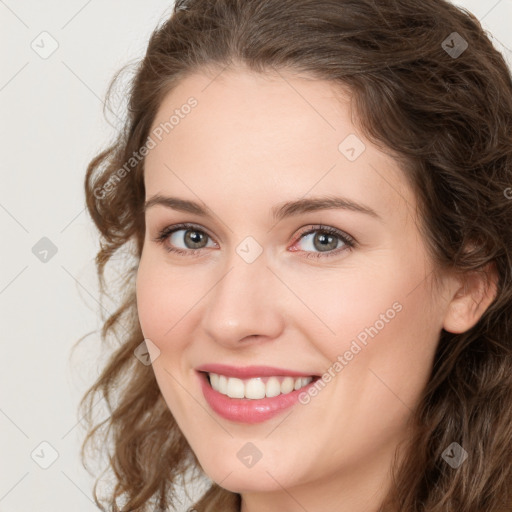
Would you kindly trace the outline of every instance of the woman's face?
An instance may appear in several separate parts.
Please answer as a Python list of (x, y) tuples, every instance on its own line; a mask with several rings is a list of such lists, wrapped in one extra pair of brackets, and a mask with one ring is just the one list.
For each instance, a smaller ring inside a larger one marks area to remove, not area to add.
[(162, 395), (206, 473), (225, 488), (246, 493), (333, 485), (371, 479), (381, 482), (398, 442), (406, 438), (406, 423), (428, 379), (449, 296), (432, 290), (432, 270), (415, 218), (416, 201), (395, 161), (367, 141), (353, 124), (350, 100), (327, 82), (299, 78), (282, 72), (278, 75), (255, 75), (243, 70), (225, 71), (214, 79), (198, 74), (187, 77), (164, 99), (153, 126), (151, 149), (145, 161), (146, 211), (146, 236), (137, 279), (138, 312), (144, 337), (152, 341), (153, 367)]

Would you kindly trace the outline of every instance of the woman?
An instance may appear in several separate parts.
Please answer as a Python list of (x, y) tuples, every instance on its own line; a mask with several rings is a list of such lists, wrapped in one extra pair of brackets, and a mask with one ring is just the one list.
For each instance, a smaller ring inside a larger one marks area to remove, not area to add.
[[(117, 485), (101, 506), (103, 510), (180, 510), (175, 494), (183, 483), (205, 474), (213, 485), (193, 507), (198, 511), (403, 511), (512, 511), (512, 200), (512, 79), (508, 68), (473, 15), (442, 0), (193, 0), (178, 2), (170, 19), (155, 31), (131, 85), (127, 125), (114, 144), (90, 162), (85, 182), (88, 209), (103, 238), (96, 262), (101, 280), (107, 263), (119, 249), (134, 243), (123, 304), (104, 324), (103, 336), (117, 335), (121, 344), (82, 402), (92, 426), (84, 446), (100, 433), (111, 446), (110, 463)], [(92, 425), (92, 408), (98, 394), (106, 398), (113, 414), (104, 422)]]

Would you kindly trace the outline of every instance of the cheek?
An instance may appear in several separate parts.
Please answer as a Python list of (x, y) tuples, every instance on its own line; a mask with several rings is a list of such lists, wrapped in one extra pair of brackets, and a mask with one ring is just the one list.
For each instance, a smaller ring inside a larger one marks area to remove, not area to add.
[(367, 402), (356, 404), (362, 411), (361, 420), (371, 418), (378, 422), (389, 422), (388, 427), (394, 425), (399, 427), (407, 418), (418, 401), (430, 375), (433, 360), (439, 337), (439, 329), (435, 316), (429, 312), (430, 294), (428, 288), (423, 284), (410, 293), (414, 286), (403, 286), (393, 289), (393, 293), (382, 290), (382, 297), (375, 294), (369, 299), (364, 313), (359, 314), (359, 323), (350, 323), (351, 335), (338, 344), (337, 353), (343, 355), (346, 362), (343, 372), (343, 383), (341, 393), (345, 393), (347, 402), (357, 396), (365, 396)]
[(323, 331), (318, 338), (326, 340), (326, 346), (339, 351), (349, 349), (351, 340), (357, 338), (363, 342), (369, 338), (368, 329), (374, 325), (379, 332), (388, 329), (388, 325), (400, 316), (400, 311), (405, 305), (407, 293), (411, 290), (410, 282), (414, 281), (414, 274), (394, 268), (395, 262), (384, 262), (377, 268), (347, 268), (328, 273), (319, 279), (317, 275), (312, 283), (300, 277), (294, 290), (300, 290), (301, 296), (318, 319), (315, 323)]
[(363, 270), (354, 268), (335, 278), (324, 280), (317, 286), (308, 290), (308, 304), (322, 319), (332, 332), (316, 339), (323, 341), (317, 345), (331, 363), (331, 374), (343, 375), (344, 388), (355, 392), (364, 388), (374, 399), (372, 408), (387, 403), (386, 396), (392, 401), (397, 401), (397, 395), (407, 403), (414, 403), (428, 378), (441, 327), (436, 309), (431, 307), (433, 299), (426, 278), (428, 269), (420, 265), (391, 257), (376, 268)]
[(408, 251), (392, 249), (369, 255), (368, 259), (359, 262), (351, 268), (346, 268), (336, 275), (332, 274), (318, 288), (311, 287), (308, 296), (327, 323), (336, 334), (332, 338), (334, 342), (340, 341), (342, 347), (345, 342), (357, 338), (363, 342), (371, 338), (371, 333), (385, 338), (384, 333), (393, 334), (393, 338), (397, 341), (405, 337), (405, 332), (400, 335), (401, 331), (405, 326), (414, 328), (424, 329), (425, 320), (430, 320), (432, 297), (426, 288), (427, 281), (424, 277), (430, 273), (430, 269), (419, 247), (413, 246)]
[(156, 380), (169, 409), (176, 415), (175, 419), (179, 422), (182, 417), (181, 411), (186, 409), (188, 402), (188, 397), (183, 395), (180, 387), (175, 379), (177, 367), (182, 359), (186, 344), (186, 336), (176, 336), (180, 320), (190, 308), (187, 304), (193, 304), (193, 298), (189, 298), (190, 292), (177, 275), (175, 271), (164, 265), (156, 258), (144, 253), (138, 268), (136, 283), (136, 293), (139, 322), (145, 339), (151, 340), (160, 350), (159, 356), (152, 365)]
[(190, 338), (189, 333), (199, 321), (198, 315), (205, 296), (212, 285), (205, 274), (194, 269), (183, 266), (169, 264), (155, 251), (148, 251), (141, 259), (138, 270), (136, 284), (137, 304), (139, 321), (145, 338), (149, 338), (159, 348), (163, 355), (171, 355), (183, 351), (189, 343)]
[(140, 262), (137, 275), (136, 288), (138, 315), (142, 331), (145, 337), (150, 339), (162, 350), (164, 340), (172, 335), (172, 329), (178, 320), (185, 312), (184, 307), (189, 301), (187, 297), (190, 293), (189, 289), (183, 285), (177, 276), (173, 276), (176, 272), (171, 272), (170, 268), (165, 268), (154, 258), (143, 255)]

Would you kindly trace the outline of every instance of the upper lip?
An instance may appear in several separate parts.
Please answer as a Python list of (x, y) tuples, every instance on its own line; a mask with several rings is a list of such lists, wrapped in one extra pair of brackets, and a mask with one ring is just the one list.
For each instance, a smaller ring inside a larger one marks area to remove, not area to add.
[(259, 377), (274, 376), (282, 376), (303, 377), (316, 376), (315, 374), (301, 371), (297, 371), (275, 367), (265, 366), (252, 366), (238, 367), (221, 364), (206, 364), (196, 367), (196, 370), (202, 372), (214, 373), (230, 377), (235, 377), (243, 379)]

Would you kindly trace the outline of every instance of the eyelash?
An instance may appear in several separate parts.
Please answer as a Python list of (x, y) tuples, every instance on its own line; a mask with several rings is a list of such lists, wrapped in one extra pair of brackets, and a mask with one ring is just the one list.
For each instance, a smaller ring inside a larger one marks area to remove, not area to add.
[[(309, 252), (303, 257), (316, 259), (326, 257), (333, 257), (344, 251), (349, 251), (356, 247), (356, 242), (354, 238), (332, 227), (320, 225), (316, 225), (308, 230), (301, 233), (296, 241), (298, 241), (303, 237), (317, 231), (337, 237), (346, 245), (344, 247), (322, 253), (323, 252)], [(175, 253), (185, 256), (196, 256), (202, 249), (190, 249), (186, 250), (178, 248), (170, 247), (165, 243), (169, 236), (175, 232), (181, 230), (192, 230), (203, 233), (211, 239), (207, 233), (197, 225), (185, 223), (164, 227), (153, 241), (163, 245), (165, 250), (171, 253)]]

